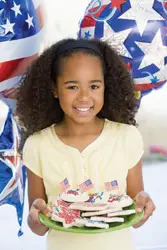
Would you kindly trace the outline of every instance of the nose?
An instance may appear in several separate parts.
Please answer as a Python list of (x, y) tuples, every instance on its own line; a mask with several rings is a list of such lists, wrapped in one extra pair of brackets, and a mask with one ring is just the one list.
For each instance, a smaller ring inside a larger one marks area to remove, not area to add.
[(89, 99), (90, 95), (90, 93), (89, 88), (80, 88), (78, 98), (80, 101), (87, 101)]

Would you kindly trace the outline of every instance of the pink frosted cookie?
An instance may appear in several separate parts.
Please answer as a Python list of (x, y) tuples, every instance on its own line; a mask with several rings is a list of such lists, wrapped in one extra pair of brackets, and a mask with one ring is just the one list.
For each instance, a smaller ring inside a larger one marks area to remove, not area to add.
[(83, 202), (88, 200), (89, 198), (88, 194), (86, 193), (81, 192), (79, 189), (75, 189), (73, 190), (69, 190), (64, 192), (59, 195), (59, 198), (67, 202)]
[(124, 222), (124, 218), (120, 217), (113, 217), (111, 218), (99, 216), (94, 216), (96, 217), (92, 217), (89, 219), (96, 221), (100, 221), (108, 223), (117, 222)]
[(133, 214), (137, 213), (136, 212), (136, 210), (134, 209), (130, 209), (132, 210), (125, 210), (118, 212), (112, 212), (107, 214), (108, 217), (121, 216)]
[(75, 219), (81, 218), (80, 215), (80, 211), (78, 210), (73, 210), (68, 207), (71, 205), (63, 201), (59, 200), (57, 200), (57, 206), (54, 207), (52, 214), (51, 219), (55, 221), (62, 222), (64, 227), (67, 228), (72, 227), (74, 225), (75, 221)]
[(107, 209), (109, 206), (109, 205), (102, 203), (98, 203), (98, 204), (90, 202), (79, 202), (75, 203), (72, 203), (70, 206), (71, 209), (76, 209), (82, 211), (98, 211)]
[(99, 204), (97, 203), (107, 203), (109, 198), (109, 194), (110, 196), (109, 192), (97, 192), (99, 193), (95, 193), (91, 195), (90, 196), (88, 202)]

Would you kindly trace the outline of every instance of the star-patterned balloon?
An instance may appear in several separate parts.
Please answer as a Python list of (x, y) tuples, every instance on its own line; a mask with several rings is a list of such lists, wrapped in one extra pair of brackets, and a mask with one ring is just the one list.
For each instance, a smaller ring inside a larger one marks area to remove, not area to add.
[(79, 37), (87, 39), (97, 38), (108, 42), (122, 57), (131, 73), (136, 85), (136, 95), (137, 99), (141, 100), (142, 96), (151, 92), (153, 89), (157, 89), (166, 83), (167, 77), (167, 0), (92, 0), (86, 9), (85, 14), (80, 24)]
[[(26, 177), (25, 172), (25, 168), (22, 163), (21, 157), (18, 151), (19, 142), (20, 138), (18, 128), (13, 116), (8, 106), (4, 102), (0, 100), (0, 206), (4, 204), (9, 204), (15, 206), (17, 213), (18, 221), (21, 228), (22, 223), (23, 209), (24, 203), (25, 183)], [(19, 236), (23, 233), (19, 230)]]

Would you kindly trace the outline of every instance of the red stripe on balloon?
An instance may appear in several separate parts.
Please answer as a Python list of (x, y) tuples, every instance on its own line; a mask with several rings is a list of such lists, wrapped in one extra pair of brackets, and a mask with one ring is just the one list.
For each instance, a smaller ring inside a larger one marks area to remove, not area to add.
[(158, 87), (159, 86), (163, 85), (166, 81), (166, 80), (158, 82), (155, 84), (150, 83), (140, 84), (136, 84), (136, 90), (141, 90), (139, 91), (146, 90), (150, 90)]
[(26, 58), (22, 58), (14, 60), (4, 62), (0, 63), (0, 67), (2, 74), (0, 76), (0, 82), (10, 79), (10, 78), (22, 75), (26, 70), (27, 68), (32, 62), (34, 60), (37, 58), (38, 54), (36, 54), (34, 55)]
[[(93, 27), (95, 26), (97, 21), (93, 18), (91, 14), (89, 14), (85, 16), (84, 19), (81, 24), (81, 28), (85, 28), (93, 26)], [(100, 10), (93, 14), (96, 18), (98, 18), (106, 7), (108, 5), (103, 5), (100, 9)], [(92, 13), (96, 11), (98, 7), (97, 7), (90, 9), (89, 12)]]

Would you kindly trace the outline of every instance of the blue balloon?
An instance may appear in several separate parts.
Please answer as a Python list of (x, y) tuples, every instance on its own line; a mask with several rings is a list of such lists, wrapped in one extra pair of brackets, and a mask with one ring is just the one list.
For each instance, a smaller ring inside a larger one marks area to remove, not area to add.
[(84, 16), (80, 24), (79, 37), (87, 39), (95, 38), (107, 41), (119, 53), (129, 69), (136, 85), (136, 96), (139, 100), (144, 95), (150, 93), (153, 89), (157, 89), (166, 83), (167, 77), (167, 4), (167, 0), (151, 0), (147, 1), (143, 0), (94, 0), (89, 3)]
[(18, 234), (20, 237), (22, 234), (22, 229), (21, 231), (23, 213), (24, 201), (25, 190), (26, 174), (25, 167), (23, 166), (20, 154), (18, 152), (18, 147), (20, 138), (19, 135), (19, 131), (16, 123), (10, 110), (6, 104), (0, 100), (0, 205), (7, 204), (13, 205), (16, 208), (18, 220), (20, 227)]

